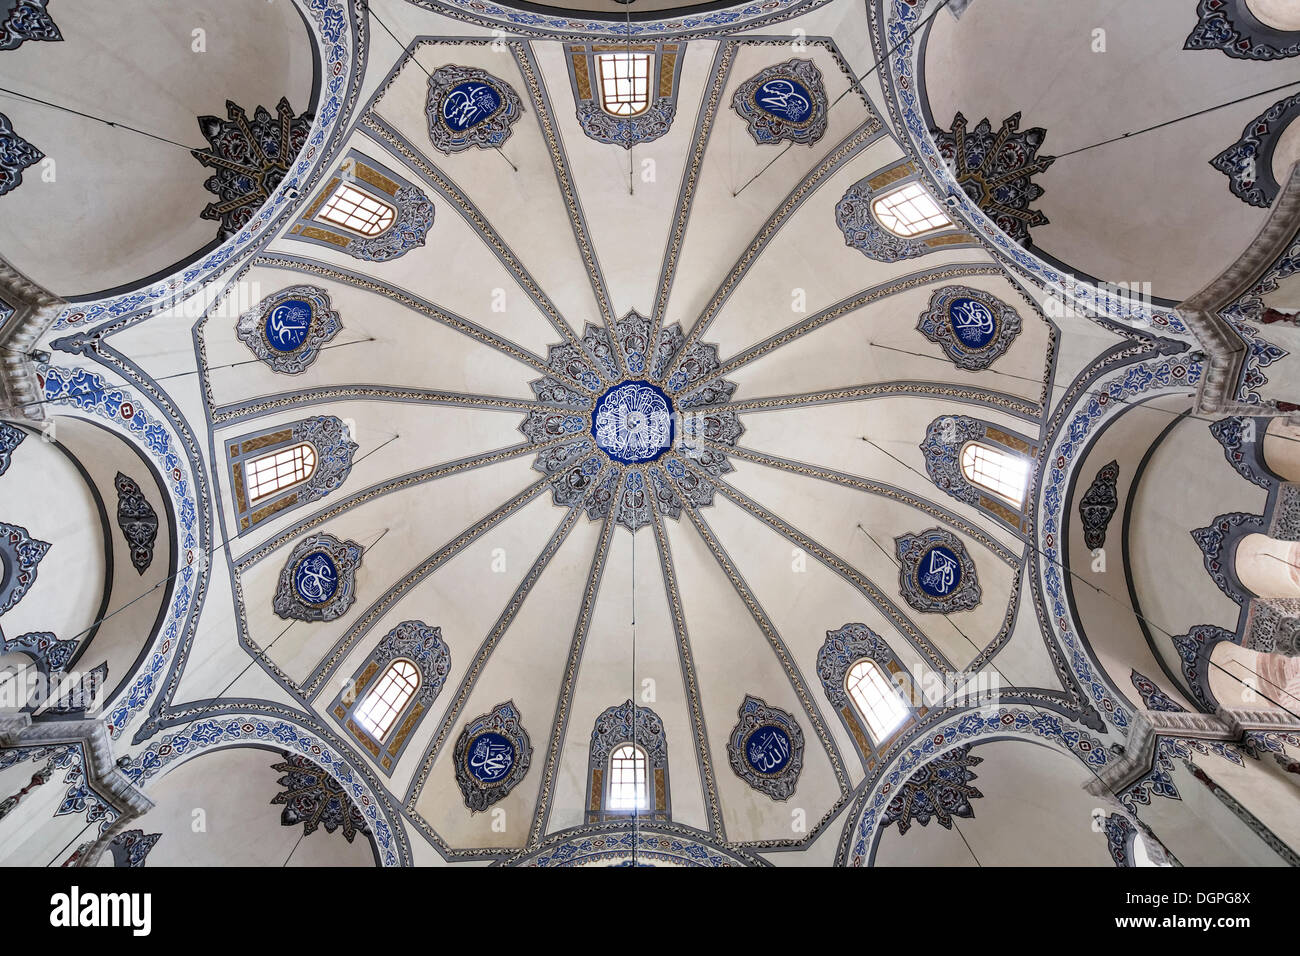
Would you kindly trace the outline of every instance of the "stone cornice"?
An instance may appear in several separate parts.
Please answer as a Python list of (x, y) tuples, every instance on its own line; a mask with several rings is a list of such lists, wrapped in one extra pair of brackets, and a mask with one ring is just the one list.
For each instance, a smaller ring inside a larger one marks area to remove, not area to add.
[(1270, 211), (1269, 218), (1244, 253), (1204, 289), (1179, 305), (1176, 310), (1196, 336), (1207, 356), (1205, 371), (1198, 391), (1197, 410), (1202, 413), (1217, 415), (1261, 415), (1270, 413), (1268, 407), (1240, 402), (1236, 399), (1237, 387), (1248, 352), (1248, 346), (1219, 312), (1244, 295), (1264, 274), (1284, 251), (1300, 227), (1300, 165), (1294, 165)]

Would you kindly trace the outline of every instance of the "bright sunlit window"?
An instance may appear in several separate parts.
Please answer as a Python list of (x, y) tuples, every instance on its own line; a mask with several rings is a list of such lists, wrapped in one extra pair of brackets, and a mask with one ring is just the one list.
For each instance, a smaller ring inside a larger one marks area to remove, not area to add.
[(645, 753), (642, 749), (631, 744), (623, 744), (614, 750), (610, 759), (610, 775), (609, 810), (647, 810), (647, 761)]
[(943, 212), (928, 192), (918, 183), (913, 181), (874, 200), (871, 207), (873, 215), (886, 230), (901, 238), (909, 238), (953, 226), (952, 222)]
[(652, 54), (636, 53), (606, 53), (595, 56), (600, 86), (601, 107), (609, 114), (620, 117), (634, 116), (644, 112), (650, 106), (650, 77), (653, 58)]
[(991, 493), (1018, 508), (1023, 506), (1028, 474), (1029, 464), (1026, 458), (1001, 449), (978, 442), (970, 442), (962, 449), (961, 466), (963, 474), (969, 482)]
[(250, 503), (254, 503), (283, 491), (309, 479), (315, 471), (317, 457), (315, 447), (309, 442), (304, 442), (285, 449), (261, 456), (248, 462), (245, 471)]
[(318, 219), (368, 237), (379, 235), (391, 226), (395, 220), (396, 210), (390, 205), (375, 198), (347, 183), (341, 183), (317, 215)]
[(391, 729), (396, 720), (418, 690), (420, 683), (419, 671), (413, 662), (400, 657), (391, 663), (377, 684), (367, 695), (356, 713), (356, 721), (376, 739), (382, 740)]
[(876, 662), (865, 658), (853, 664), (846, 676), (846, 689), (856, 709), (866, 724), (874, 741), (878, 743), (886, 738), (904, 722), (909, 712), (907, 705)]

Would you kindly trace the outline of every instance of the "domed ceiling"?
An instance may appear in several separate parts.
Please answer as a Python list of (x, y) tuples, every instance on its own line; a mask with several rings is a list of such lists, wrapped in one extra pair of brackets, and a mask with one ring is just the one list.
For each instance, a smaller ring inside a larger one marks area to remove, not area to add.
[[(1016, 222), (967, 215), (956, 199), (933, 207), (942, 226), (914, 238), (888, 233), (874, 204), (904, 186), (942, 197), (899, 77), (873, 69), (880, 50), (915, 26), (900, 5), (792, 0), (623, 21), (466, 2), (298, 2), (320, 51), (321, 94), (297, 160), (257, 215), (235, 224), (221, 249), (165, 282), (58, 311), (31, 366), (49, 413), (85, 419), (126, 436), (147, 455), (174, 552), (165, 605), (129, 680), (97, 710), (120, 763), (99, 818), (21, 843), (21, 852), (182, 861), (213, 852), (185, 834), (188, 793), (233, 775), (221, 812), (251, 820), (212, 862), (368, 864), (492, 864), (820, 865), (1022, 863), (1036, 841), (1053, 844), (1052, 863), (1131, 864), (1143, 787), (1109, 807), (1106, 827), (1080, 823), (1098, 801), (1081, 787), (1109, 773), (1151, 699), (1126, 671), (1140, 662), (1170, 700), (1192, 697), (1147, 647), (1091, 649), (1075, 609), (1066, 537), (1082, 535), (1077, 499), (1102, 463), (1086, 451), (1124, 407), (1153, 401), (1170, 422), (1191, 411), (1206, 359), (1177, 313), (1148, 303), (1113, 306), (1081, 284), (1068, 290), (1012, 254)], [(1102, 131), (1105, 108), (1067, 125), (1064, 92), (1031, 74), (1060, 51), (1046, 43), (1025, 66), (1025, 103), (962, 59), (996, 19), (1016, 21), (997, 63), (1035, 27), (1000, 0), (934, 7), (924, 84), (934, 116), (1023, 116), (1017, 196), (1046, 212), (1057, 233), (1032, 225), (1034, 243), (1089, 274), (1125, 280), (1128, 261), (1094, 254), (1062, 205), (1095, 180), (1054, 183), (1035, 150), (1066, 152)], [(1231, 215), (1198, 259), (1165, 249), (1175, 296), (1226, 269), (1261, 222), (1208, 171)], [(971, 443), (1012, 454), (1027, 470), (1024, 504), (979, 491), (959, 463)], [(863, 660), (906, 691), (897, 726), (873, 733), (846, 690)], [(645, 103), (621, 113), (600, 108), (605, 52), (646, 59)], [(631, 815), (619, 805), (618, 751), (636, 745), (646, 801)], [(1125, 473), (1161, 430), (1148, 425), (1109, 433)], [(411, 687), (377, 734), (373, 690), (392, 673)], [(27, 481), (20, 435), (6, 481)], [(1219, 453), (1214, 480), (1248, 487)], [(20, 757), (0, 766), (0, 783), (24, 775)], [(1133, 203), (1128, 183), (1095, 202)], [(58, 599), (32, 587), (27, 612)], [(305, 852), (278, 827), (311, 835)], [(1187, 201), (1150, 203), (1183, 217)]]

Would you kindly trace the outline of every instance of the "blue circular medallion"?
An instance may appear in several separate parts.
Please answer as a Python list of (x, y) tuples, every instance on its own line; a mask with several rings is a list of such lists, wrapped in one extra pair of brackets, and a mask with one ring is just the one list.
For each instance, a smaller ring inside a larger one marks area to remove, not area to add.
[(953, 551), (943, 545), (934, 545), (924, 551), (917, 565), (916, 572), (917, 586), (928, 595), (939, 598), (947, 597), (960, 585), (962, 577), (962, 563)]
[(976, 351), (986, 348), (993, 340), (997, 334), (998, 322), (995, 313), (984, 303), (970, 297), (959, 297), (952, 300), (949, 305), (949, 315), (953, 331), (959, 345), (969, 350)]
[(487, 731), (476, 736), (470, 743), (466, 751), (466, 770), (482, 784), (491, 784), (498, 783), (506, 777), (515, 764), (516, 756), (514, 743), (507, 737), (497, 732)]
[(784, 729), (773, 724), (767, 724), (756, 729), (745, 739), (744, 750), (746, 760), (757, 773), (769, 776), (780, 773), (789, 764), (792, 757), (792, 748), (789, 735)]
[(597, 402), (592, 412), (592, 433), (598, 447), (614, 460), (626, 464), (634, 464), (656, 460), (672, 446), (674, 433), (672, 402), (661, 389), (645, 381), (630, 381), (611, 387)]
[(294, 570), (293, 579), (294, 589), (302, 600), (308, 604), (319, 605), (328, 602), (337, 592), (340, 582), (338, 569), (332, 557), (324, 551), (313, 551), (300, 560)]
[(789, 77), (777, 77), (768, 80), (757, 88), (754, 93), (755, 104), (764, 111), (781, 119), (794, 123), (802, 123), (809, 119), (813, 113), (814, 101), (812, 93), (801, 83)]
[(292, 352), (300, 348), (307, 337), (312, 317), (312, 306), (302, 299), (286, 299), (279, 303), (266, 314), (264, 321), (264, 332), (267, 343), (273, 349), (282, 353)]
[(482, 81), (474, 80), (459, 83), (448, 92), (442, 103), (441, 111), (443, 120), (449, 129), (457, 133), (465, 131), (489, 118), (499, 109), (502, 103), (502, 96), (492, 85)]

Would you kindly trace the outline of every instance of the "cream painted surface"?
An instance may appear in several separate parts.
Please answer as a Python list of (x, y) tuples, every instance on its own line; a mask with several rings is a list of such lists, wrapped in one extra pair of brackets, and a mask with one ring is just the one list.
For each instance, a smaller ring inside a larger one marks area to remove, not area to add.
[(1263, 439), (1263, 457), (1269, 469), (1287, 481), (1300, 481), (1300, 424), (1292, 424), (1288, 418), (1276, 417), (1269, 420)]
[[(150, 786), (149, 793), (157, 806), (137, 822), (146, 833), (163, 833), (148, 857), (147, 866), (375, 866), (375, 859), (370, 839), (359, 832), (349, 844), (341, 828), (330, 834), (323, 826), (305, 837), (303, 824), (284, 826), (279, 818), (283, 807), (270, 805), (273, 798), (286, 789), (276, 782), (285, 773), (271, 768), (285, 758), (277, 751), (243, 747), (223, 750), (193, 758), (167, 771)], [(206, 784), (209, 780), (222, 780), (220, 788)]]
[(1234, 643), (1225, 641), (1216, 645), (1211, 656), (1212, 666), (1208, 669), (1209, 687), (1215, 699), (1223, 706), (1231, 708), (1296, 711), (1300, 706), (1300, 659), (1246, 649)]
[[(287, 97), (296, 114), (310, 110), (314, 67), (311, 39), (294, 3), (267, 3), (262, 0), (225, 0), (217, 5), (187, 0), (120, 0), (51, 10), (65, 40), (26, 43), (0, 58), (0, 81), (18, 92), (122, 126), (114, 128), (84, 116), (10, 97), (3, 106), (16, 131), (54, 161), (54, 182), (44, 181), (40, 164), (26, 171), (23, 187), (0, 199), (0, 248), (11, 262), (35, 281), (62, 296), (83, 295), (139, 281), (190, 256), (217, 238), (218, 222), (198, 218), (207, 203), (217, 198), (203, 187), (212, 172), (189, 155), (188, 148), (207, 148), (196, 119), (204, 114), (226, 118), (226, 100), (240, 104), (251, 117), (259, 104), (274, 114), (279, 98)], [(206, 32), (206, 51), (193, 51), (195, 29)], [(131, 49), (149, 50), (149, 56), (132, 56)]]
[[(1093, 832), (1091, 815), (1097, 799), (1081, 789), (1087, 773), (1075, 760), (1053, 749), (1027, 742), (1001, 740), (971, 748), (970, 754), (983, 760), (971, 769), (976, 778), (969, 783), (983, 795), (970, 801), (974, 818), (953, 818), (953, 829), (944, 829), (934, 817), (924, 826), (914, 819), (907, 833), (899, 836), (897, 823), (885, 829), (878, 839), (875, 866), (1113, 866), (1104, 835)], [(1006, 840), (1006, 832), (1015, 832), (1015, 839)]]
[(1266, 25), (1282, 31), (1300, 31), (1300, 5), (1294, 0), (1245, 0), (1247, 9)]
[(1263, 598), (1300, 598), (1300, 543), (1277, 540), (1257, 533), (1244, 536), (1236, 546), (1234, 564), (1239, 580), (1250, 593)]
[[(1021, 110), (1021, 128), (1042, 127), (1048, 133), (1039, 154), (1061, 157), (1035, 180), (1046, 192), (1032, 207), (1041, 209), (1051, 224), (1030, 229), (1035, 245), (1078, 271), (1112, 282), (1151, 282), (1153, 294), (1180, 301), (1200, 289), (1247, 248), (1267, 213), (1243, 203), (1229, 191), (1226, 179), (1208, 161), (1239, 139), (1244, 127), (1278, 96), (1256, 98), (1135, 137), (1072, 155), (1068, 153), (1292, 81), (1294, 64), (1236, 60), (1216, 51), (1185, 51), (1182, 46), (1196, 19), (1183, 0), (1118, 3), (1095, 0), (984, 0), (967, 7), (959, 20), (937, 16), (928, 36), (925, 65), (926, 90), (935, 123), (947, 130), (959, 110), (973, 126), (987, 116), (996, 130), (1003, 119)], [(1105, 53), (1093, 52), (1095, 29), (1105, 30)], [(1135, 208), (1154, 211), (1136, 218)]]

